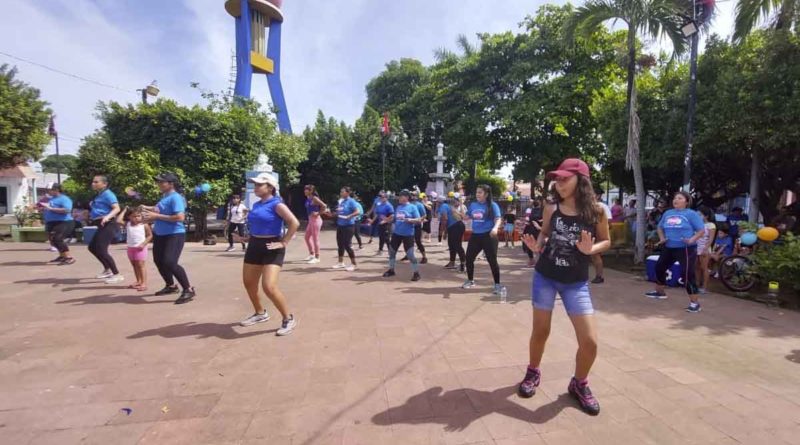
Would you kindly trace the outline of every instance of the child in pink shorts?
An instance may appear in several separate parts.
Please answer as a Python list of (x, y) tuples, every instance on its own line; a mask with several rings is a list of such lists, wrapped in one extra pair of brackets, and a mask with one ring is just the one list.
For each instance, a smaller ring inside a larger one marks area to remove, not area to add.
[(153, 237), (150, 225), (144, 222), (140, 208), (127, 208), (118, 215), (118, 222), (120, 225), (127, 219), (126, 229), (127, 237), (127, 255), (133, 267), (137, 282), (129, 286), (129, 288), (144, 291), (147, 289), (146, 282), (146, 263), (148, 250), (147, 246), (151, 242)]

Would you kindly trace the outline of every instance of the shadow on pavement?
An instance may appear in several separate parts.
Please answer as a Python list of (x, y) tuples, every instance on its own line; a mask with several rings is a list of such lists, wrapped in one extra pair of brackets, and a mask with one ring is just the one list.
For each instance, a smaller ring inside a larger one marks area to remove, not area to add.
[(794, 363), (796, 363), (800, 364), (800, 349), (796, 350), (794, 350), (789, 354), (786, 357), (786, 359)]
[[(40, 284), (49, 284), (55, 287), (65, 285), (71, 285), (86, 284), (82, 281), (90, 279), (78, 278), (39, 278), (41, 279), (22, 280), (13, 282), (16, 284), (31, 284), (35, 285)], [(90, 280), (95, 282), (98, 280)]]
[(172, 300), (163, 300), (149, 301), (144, 298), (146, 296), (153, 296), (140, 294), (126, 295), (102, 294), (86, 297), (57, 301), (56, 304), (86, 305), (95, 304), (115, 304), (119, 303), (136, 305), (149, 304), (172, 303)]
[(42, 266), (49, 265), (56, 266), (56, 264), (48, 263), (48, 261), (31, 261), (27, 262), (23, 261), (14, 261), (8, 262), (0, 263), (0, 266), (7, 266), (11, 267), (16, 266)]
[(244, 333), (239, 333), (233, 329), (238, 323), (221, 324), (215, 323), (203, 323), (187, 322), (143, 331), (131, 335), (126, 338), (131, 339), (136, 339), (155, 336), (166, 338), (195, 337), (199, 339), (215, 337), (220, 339), (229, 340), (233, 340), (265, 334), (271, 333), (275, 333), (277, 329)]
[[(372, 417), (373, 424), (384, 426), (400, 424), (444, 424), (447, 432), (462, 431), (475, 421), (489, 414), (497, 413), (529, 423), (542, 424), (554, 418), (564, 409), (574, 404), (568, 394), (562, 394), (555, 400), (532, 411), (508, 399), (516, 393), (516, 385), (489, 391), (482, 391), (468, 388), (445, 391), (440, 387), (431, 388), (408, 399), (405, 404), (391, 408)], [(448, 417), (437, 416), (436, 411), (451, 413)], [(475, 409), (475, 404), (479, 405), (482, 409)], [(468, 400), (471, 404), (465, 404)], [(462, 408), (468, 406), (467, 410)]]

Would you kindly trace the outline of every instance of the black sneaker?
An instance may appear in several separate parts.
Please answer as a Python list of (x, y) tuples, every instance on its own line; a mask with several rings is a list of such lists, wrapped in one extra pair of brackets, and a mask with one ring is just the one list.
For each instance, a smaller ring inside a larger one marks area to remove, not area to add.
[(73, 257), (66, 257), (62, 262), (58, 263), (59, 266), (70, 265), (74, 264), (76, 261), (77, 260)]
[(428, 261), (426, 256), (423, 256), (422, 261), (421, 259), (420, 264), (427, 264)]
[(175, 300), (174, 304), (183, 304), (187, 303), (192, 300), (195, 296), (195, 291), (194, 287), (189, 289), (184, 289), (183, 291), (177, 300)]
[(419, 281), (421, 278), (419, 273), (418, 272), (414, 272), (412, 277), (411, 280), (412, 281)]
[(596, 284), (600, 284), (604, 283), (605, 279), (601, 276), (596, 276), (591, 282), (591, 283)]
[(529, 368), (528, 366), (525, 376), (523, 380), (520, 384), (518, 388), (518, 393), (521, 397), (526, 398), (530, 398), (536, 393), (536, 389), (540, 383), (541, 373), (538, 368), (534, 369)]
[(573, 377), (570, 382), (568, 389), (568, 391), (579, 403), (583, 411), (590, 415), (597, 416), (600, 411), (599, 403), (590, 390), (587, 383), (581, 384)]
[(389, 269), (385, 272), (384, 272), (382, 276), (385, 278), (391, 277), (396, 275), (394, 269)]
[(456, 269), (455, 263), (453, 262), (449, 262), (443, 267), (446, 269)]
[(65, 260), (65, 258), (61, 256), (59, 256), (51, 260), (47, 263), (54, 264), (62, 263)]
[(160, 290), (155, 292), (154, 296), (160, 296), (172, 294), (180, 292), (177, 286), (165, 286), (164, 288)]
[(459, 268), (459, 272), (464, 273), (465, 271), (465, 266), (462, 262), (462, 264), (460, 264)]
[(408, 256), (404, 256), (400, 261), (402, 262), (407, 261), (409, 261)]

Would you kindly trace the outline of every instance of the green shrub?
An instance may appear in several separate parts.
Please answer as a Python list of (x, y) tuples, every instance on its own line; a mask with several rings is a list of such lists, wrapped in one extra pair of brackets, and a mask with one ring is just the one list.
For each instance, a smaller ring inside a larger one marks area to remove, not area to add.
[(756, 267), (759, 275), (768, 281), (778, 281), (782, 287), (792, 288), (796, 291), (800, 292), (800, 237), (796, 236), (791, 233), (787, 233), (782, 239), (781, 243), (758, 249), (755, 255)]

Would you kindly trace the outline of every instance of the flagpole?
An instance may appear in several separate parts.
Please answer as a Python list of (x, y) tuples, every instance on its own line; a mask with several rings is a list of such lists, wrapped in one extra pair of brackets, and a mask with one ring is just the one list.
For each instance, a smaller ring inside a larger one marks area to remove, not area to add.
[(56, 152), (57, 160), (56, 166), (57, 174), (57, 183), (61, 185), (61, 161), (59, 147), (59, 140), (57, 132), (55, 135)]

